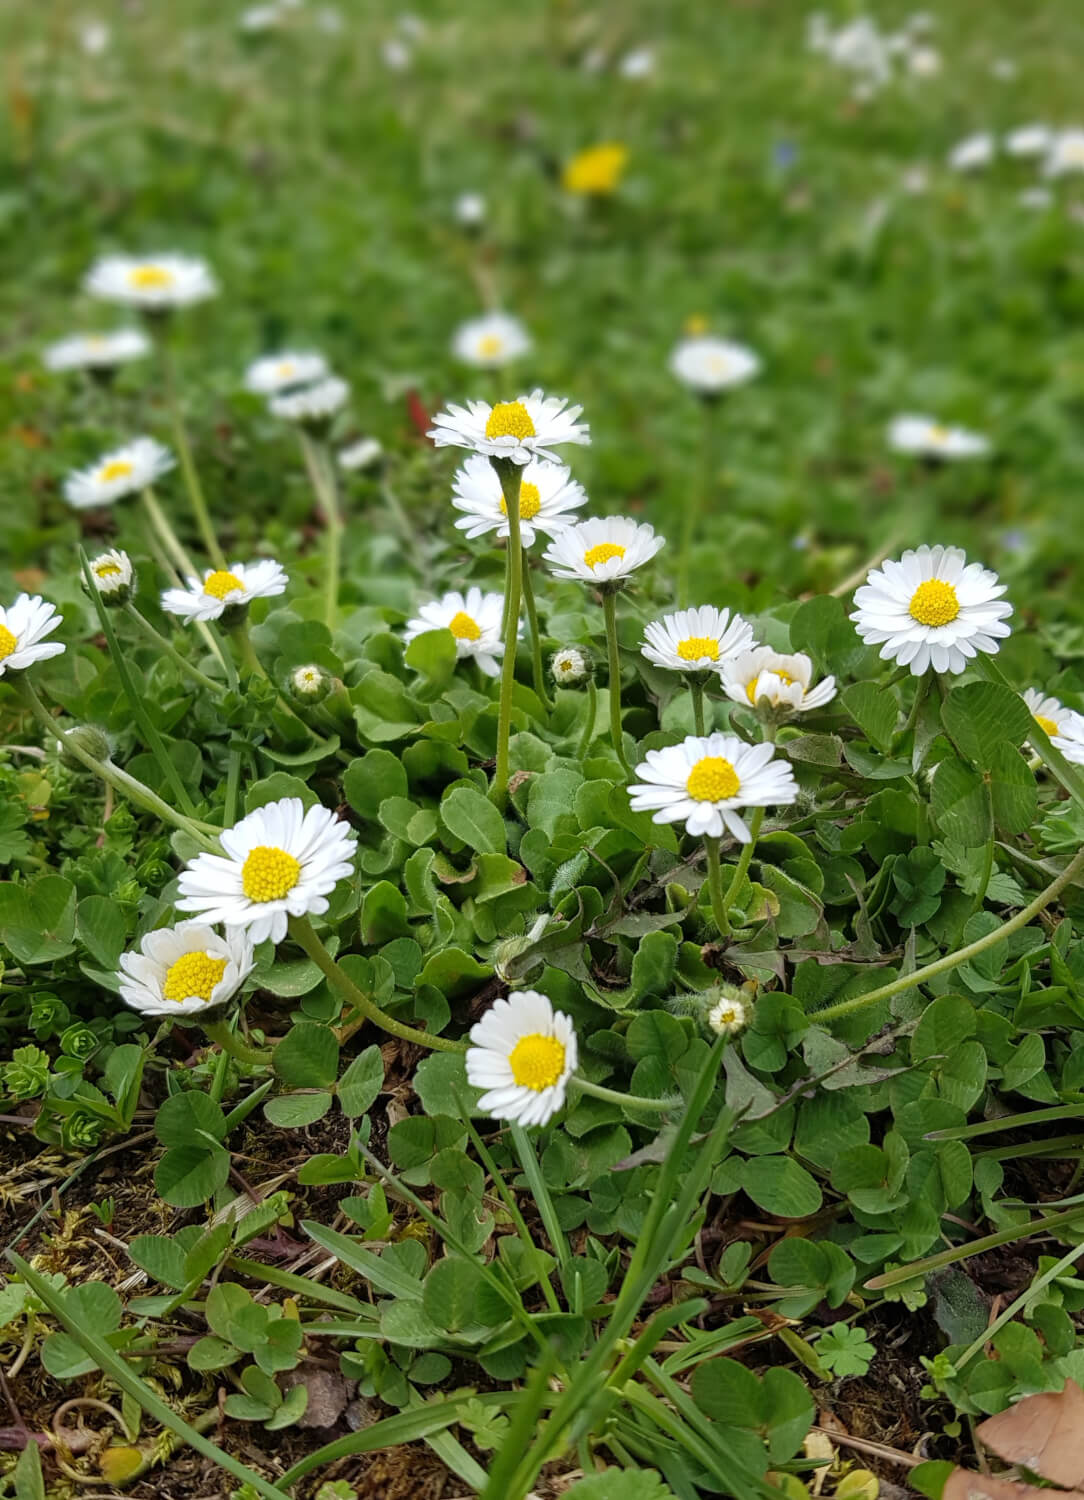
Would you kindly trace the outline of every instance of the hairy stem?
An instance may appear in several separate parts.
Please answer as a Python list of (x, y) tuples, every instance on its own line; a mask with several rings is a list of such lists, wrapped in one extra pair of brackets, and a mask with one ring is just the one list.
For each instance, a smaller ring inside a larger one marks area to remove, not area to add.
[(625, 774), (631, 780), (634, 773), (624, 751), (621, 712), (621, 671), (617, 631), (616, 608), (616, 592), (608, 588), (603, 595), (603, 604), (607, 643), (609, 671), (609, 701), (611, 734), (614, 750)]

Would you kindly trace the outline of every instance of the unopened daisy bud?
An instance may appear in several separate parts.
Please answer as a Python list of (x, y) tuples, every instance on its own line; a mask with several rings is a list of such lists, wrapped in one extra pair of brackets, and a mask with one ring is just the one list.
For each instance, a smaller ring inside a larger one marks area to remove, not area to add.
[(550, 670), (554, 681), (559, 687), (584, 687), (594, 674), (594, 663), (591, 653), (584, 648), (578, 647), (565, 647), (555, 652), (550, 661)]
[(504, 940), (497, 947), (493, 962), (495, 974), (505, 983), (512, 984), (522, 980), (527, 980), (540, 971), (543, 966), (543, 959), (537, 955), (523, 964), (523, 955), (534, 946), (535, 939), (529, 935), (519, 935)]
[(303, 704), (317, 704), (327, 697), (332, 685), (331, 674), (317, 663), (310, 663), (295, 668), (289, 673), (288, 684), (289, 692), (296, 702)]
[(711, 1003), (706, 1015), (706, 1022), (710, 1030), (717, 1035), (734, 1035), (745, 1027), (748, 1021), (747, 1002), (741, 991), (735, 987), (721, 984), (703, 998)]
[(61, 732), (59, 738), (60, 756), (63, 763), (73, 769), (85, 769), (83, 762), (72, 752), (73, 746), (98, 762), (109, 762), (111, 755), (111, 746), (106, 733), (95, 725), (83, 724)]
[(105, 604), (115, 606), (126, 603), (135, 591), (136, 579), (131, 560), (126, 552), (116, 549), (110, 549), (91, 560), (88, 565), (95, 589)]

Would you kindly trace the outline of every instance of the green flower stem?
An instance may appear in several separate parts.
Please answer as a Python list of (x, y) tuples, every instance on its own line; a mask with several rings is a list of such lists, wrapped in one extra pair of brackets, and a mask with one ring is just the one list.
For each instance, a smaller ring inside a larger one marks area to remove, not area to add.
[(324, 974), (333, 990), (359, 1013), (358, 1025), (348, 1022), (339, 1032), (339, 1041), (344, 1041), (366, 1020), (400, 1039), (431, 1050), (464, 1053), (467, 1049), (465, 1043), (420, 1030), (400, 1022), (385, 1012), (355, 984), (333, 958), (313, 928), (308, 917), (291, 917), (289, 921), (290, 935)]
[(259, 659), (250, 637), (247, 617), (228, 632), (236, 640), (242, 663), (252, 675), (268, 678), (268, 674)]
[(331, 631), (335, 628), (337, 617), (343, 529), (343, 519), (334, 470), (329, 460), (325, 445), (317, 443), (311, 434), (301, 428), (299, 438), (304, 462), (324, 519), (326, 532), (325, 571), (325, 622)]
[(216, 1022), (202, 1021), (202, 1028), (208, 1037), (222, 1049), (223, 1054), (227, 1054), (240, 1062), (250, 1066), (270, 1066), (273, 1058), (269, 1050), (256, 1048), (249, 1045), (223, 1021)]
[(125, 607), (126, 612), (143, 634), (185, 674), (200, 686), (218, 696), (222, 695), (225, 690), (223, 685), (210, 679), (192, 663), (179, 653), (169, 640), (159, 632), (142, 614), (130, 600)]
[(708, 884), (713, 916), (722, 936), (727, 937), (731, 934), (727, 905), (723, 895), (720, 866), (720, 840), (707, 835), (704, 840), (707, 862)]
[(625, 1107), (656, 1112), (670, 1112), (681, 1107), (681, 1101), (673, 1098), (667, 1099), (655, 1099), (624, 1093), (590, 1081), (578, 1074), (574, 1074), (571, 1081), (581, 1092), (595, 1098)]
[(634, 773), (624, 751), (621, 712), (621, 672), (616, 619), (616, 591), (607, 587), (602, 596), (607, 642), (609, 673), (609, 699), (611, 734), (615, 752), (625, 774), (631, 781)]
[(894, 981), (867, 993), (811, 1013), (818, 1024), (858, 1012), (878, 1002), (917, 987), (972, 960), (988, 948), (1024, 927), (1051, 904), (1068, 885), (1072, 884), (1084, 869), (1084, 848), (1082, 848), (1062, 873), (1027, 906), (984, 936), (912, 973), (901, 976)]
[(181, 543), (151, 487), (147, 486), (141, 493), (141, 501), (148, 521), (153, 532), (182, 575), (197, 575), (198, 571), (193, 561)]
[(499, 479), (506, 506), (509, 528), (506, 557), (505, 616), (504, 654), (500, 679), (496, 760), (491, 796), (498, 807), (504, 809), (507, 799), (512, 698), (515, 678), (516, 652), (522, 592), (523, 554), (521, 542), (519, 508), (522, 468), (508, 459), (490, 459)]
[(523, 595), (531, 641), (533, 682), (536, 693), (547, 713), (551, 708), (552, 704), (547, 692), (543, 665), (542, 648), (537, 612), (529, 563), (525, 552), (522, 561), (522, 575)]
[(742, 846), (737, 866), (724, 899), (724, 908), (728, 914), (749, 868), (763, 821), (765, 811), (763, 807), (755, 807), (750, 820), (750, 839)]
[(206, 551), (216, 568), (224, 570), (229, 566), (216, 537), (210, 514), (195, 465), (180, 401), (173, 353), (167, 339), (163, 337), (161, 344), (165, 377), (165, 391), (171, 419), (174, 440), (181, 466), (182, 474), (197, 528)]
[(711, 482), (714, 457), (715, 419), (716, 399), (706, 398), (702, 400), (701, 474), (686, 499), (678, 560), (677, 599), (679, 607), (687, 608), (692, 552), (701, 516)]
[(587, 694), (587, 709), (583, 732), (577, 750), (577, 759), (582, 761), (586, 756), (594, 737), (595, 727), (597, 716), (597, 688), (593, 677), (588, 681)]
[(687, 679), (692, 704), (695, 734), (701, 737), (705, 735), (704, 694), (703, 682), (697, 677), (690, 675)]

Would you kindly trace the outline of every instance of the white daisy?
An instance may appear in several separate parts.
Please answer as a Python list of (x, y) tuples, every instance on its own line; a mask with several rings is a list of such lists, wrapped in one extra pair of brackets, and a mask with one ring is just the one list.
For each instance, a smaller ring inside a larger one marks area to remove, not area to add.
[(280, 564), (269, 558), (247, 564), (234, 562), (226, 569), (207, 569), (201, 578), (188, 576), (185, 588), (172, 588), (163, 592), (160, 605), (165, 611), (180, 617), (187, 623), (219, 619), (229, 609), (247, 606), (253, 599), (281, 595), (285, 590), (288, 579)]
[(753, 628), (737, 613), (732, 618), (728, 609), (719, 610), (712, 605), (675, 612), (646, 625), (642, 654), (653, 663), (665, 669), (684, 672), (720, 671), (725, 661), (749, 650), (754, 644)]
[(652, 48), (645, 46), (631, 50), (621, 58), (617, 70), (620, 76), (626, 79), (639, 80), (651, 77), (656, 69), (656, 55)]
[(280, 353), (262, 356), (249, 364), (244, 377), (244, 386), (248, 391), (261, 395), (276, 395), (295, 386), (312, 384), (322, 379), (328, 372), (327, 362), (323, 356), (314, 352), (284, 351)]
[(1073, 764), (1084, 765), (1084, 715), (1071, 710), (1060, 726), (1060, 733), (1052, 738), (1052, 743)]
[(382, 44), (380, 51), (381, 57), (386, 67), (391, 71), (398, 72), (404, 71), (410, 67), (413, 59), (413, 52), (400, 38), (390, 38)]
[(195, 919), (145, 934), (137, 952), (129, 951), (120, 956), (120, 996), (129, 1006), (147, 1016), (166, 1017), (195, 1014), (228, 1001), (237, 993), (254, 966), (253, 945), (249, 934), (240, 928), (221, 936), (209, 926)]
[(624, 517), (589, 518), (565, 528), (550, 543), (544, 555), (556, 577), (574, 579), (602, 584), (620, 581), (651, 560), (665, 544), (665, 539), (655, 534), (653, 526)]
[(463, 363), (480, 368), (499, 368), (529, 351), (532, 346), (530, 335), (519, 320), (502, 312), (496, 311), (463, 323), (456, 330), (452, 344), (453, 354)]
[(1011, 633), (1006, 620), (1013, 608), (998, 597), (1006, 591), (995, 573), (978, 563), (968, 564), (961, 548), (925, 545), (905, 552), (899, 561), (887, 561), (868, 575), (867, 583), (856, 591), (851, 619), (864, 643), (881, 646), (881, 659), (897, 661), (917, 677), (931, 667), (936, 673), (960, 673), (978, 652), (997, 653), (998, 641)]
[(217, 294), (218, 287), (208, 265), (202, 259), (171, 252), (152, 256), (107, 255), (101, 258), (92, 266), (84, 281), (84, 290), (92, 296), (108, 301), (155, 311), (161, 311), (197, 303)]
[(1066, 707), (1055, 697), (1042, 694), (1039, 690), (1027, 687), (1021, 695), (1029, 711), (1034, 719), (1051, 740), (1063, 734), (1074, 716), (1074, 711)]
[(57, 371), (77, 369), (106, 370), (146, 355), (151, 347), (149, 339), (140, 329), (118, 329), (110, 333), (74, 335), (52, 344), (43, 352), (43, 361), (48, 368)]
[[(544, 460), (533, 460), (522, 468), (519, 508), (521, 542), (524, 547), (532, 546), (539, 530), (552, 538), (575, 520), (571, 513), (586, 504), (586, 493), (567, 467)], [(494, 530), (499, 538), (507, 538), (509, 534), (507, 507), (498, 474), (489, 460), (478, 454), (472, 454), (454, 477), (452, 506), (465, 514), (454, 523), (471, 540)]]
[(950, 167), (959, 171), (971, 171), (983, 168), (992, 162), (996, 153), (996, 139), (990, 132), (981, 132), (966, 138), (958, 143), (949, 153), (947, 162)]
[(1067, 173), (1084, 171), (1084, 128), (1074, 127), (1059, 132), (1055, 135), (1049, 149), (1049, 153), (1043, 165), (1044, 175), (1051, 177), (1061, 176)]
[(486, 456), (506, 458), (524, 466), (535, 456), (557, 460), (553, 447), (567, 442), (590, 444), (588, 425), (577, 421), (583, 407), (569, 405), (564, 398), (544, 395), (540, 388), (507, 402), (468, 401), (466, 407), (452, 405), (434, 418), (434, 428), (427, 434), (435, 445), (464, 447)]
[(715, 394), (723, 390), (745, 383), (757, 374), (761, 366), (760, 360), (754, 352), (742, 345), (706, 335), (686, 338), (679, 342), (671, 354), (669, 365), (671, 372), (689, 388), (704, 394)]
[(243, 10), (238, 19), (238, 27), (242, 32), (253, 35), (276, 29), (284, 21), (280, 6), (269, 4), (249, 6)]
[(575, 687), (586, 681), (591, 675), (593, 664), (588, 653), (578, 647), (565, 647), (554, 653), (550, 661), (550, 670), (555, 682), (560, 686)]
[(345, 405), (350, 393), (350, 386), (345, 380), (332, 375), (320, 380), (316, 383), (273, 396), (268, 403), (272, 414), (282, 419), (302, 423), (322, 423), (328, 421)]
[(1038, 186), (1021, 190), (1017, 196), (1017, 202), (1022, 206), (1028, 209), (1041, 211), (1050, 207), (1054, 201), (1052, 192), (1048, 188)]
[(133, 590), (134, 572), (130, 557), (123, 550), (111, 549), (89, 560), (88, 566), (95, 587), (104, 602), (111, 604), (122, 603), (129, 598)]
[(338, 464), (345, 471), (363, 470), (377, 464), (383, 453), (382, 445), (376, 438), (363, 438), (343, 449), (338, 454)]
[(473, 657), (484, 674), (495, 678), (500, 672), (499, 658), (505, 653), (502, 633), (503, 595), (495, 592), (484, 593), (478, 587), (470, 587), (465, 596), (458, 591), (450, 591), (441, 597), (420, 606), (418, 616), (408, 622), (403, 638), (408, 644), (419, 635), (437, 629), (449, 629), (455, 641), (457, 658)]
[(724, 994), (710, 1009), (707, 1016), (708, 1028), (717, 1035), (732, 1035), (742, 1030), (747, 1022), (746, 1007), (740, 999)]
[(737, 808), (791, 804), (799, 793), (789, 763), (773, 759), (775, 749), (769, 742), (750, 746), (732, 734), (714, 733), (706, 737), (689, 736), (679, 745), (649, 751), (634, 772), (641, 780), (628, 787), (632, 811), (652, 811), (655, 824), (684, 822), (689, 834), (720, 838), (725, 831), (744, 844), (752, 837)]
[(486, 1090), (478, 1106), (494, 1117), (526, 1127), (544, 1125), (563, 1107), (568, 1084), (578, 1062), (577, 1040), (572, 1020), (563, 1012), (554, 1010), (548, 997), (532, 990), (514, 991), (505, 999), (498, 999), (482, 1019), (472, 1027), (465, 1061), (468, 1080), (473, 1087)]
[(901, 415), (893, 420), (888, 428), (887, 439), (889, 446), (897, 452), (941, 459), (957, 459), (986, 455), (990, 450), (991, 444), (987, 438), (963, 428), (941, 424), (934, 419), (923, 415)]
[(1007, 154), (1017, 158), (1026, 158), (1042, 156), (1048, 152), (1054, 137), (1049, 127), (1040, 123), (1034, 123), (1017, 128), (1007, 133), (1004, 139), (1004, 147)]
[(938, 75), (942, 68), (942, 58), (940, 52), (935, 48), (928, 46), (920, 46), (908, 50), (906, 56), (909, 71), (916, 77), (930, 77)]
[(175, 459), (169, 450), (152, 438), (139, 437), (123, 447), (108, 453), (86, 469), (73, 471), (64, 479), (63, 494), (68, 504), (77, 510), (104, 506), (128, 495), (147, 488), (175, 466)]
[(311, 704), (318, 703), (326, 697), (331, 687), (331, 677), (328, 671), (317, 663), (307, 663), (294, 668), (289, 675), (289, 684), (291, 692), (297, 700)]
[(44, 642), (44, 637), (52, 633), (62, 622), (62, 617), (56, 613), (55, 606), (36, 596), (20, 593), (10, 606), (0, 606), (0, 677), (8, 670), (23, 670), (35, 662), (59, 655), (66, 649), (62, 642)]
[(278, 944), (286, 934), (289, 916), (322, 915), (329, 909), (327, 897), (339, 881), (350, 876), (354, 871), (355, 843), (350, 828), (328, 809), (316, 804), (306, 811), (300, 798), (284, 798), (259, 808), (219, 836), (225, 855), (201, 853), (191, 860), (179, 878), (180, 898), (175, 905), (181, 910), (201, 913), (206, 922), (246, 928), (254, 944), (269, 939)]
[(486, 221), (487, 205), (484, 196), (476, 192), (464, 192), (457, 197), (453, 206), (454, 216), (461, 226), (472, 229), (480, 227)]
[(729, 697), (738, 703), (755, 706), (764, 699), (774, 708), (787, 708), (795, 712), (803, 712), (822, 707), (832, 700), (836, 693), (834, 676), (825, 677), (815, 688), (810, 688), (813, 667), (809, 656), (800, 653), (781, 654), (766, 646), (759, 646), (724, 664), (721, 672), (724, 687)]
[(111, 39), (111, 29), (107, 24), (95, 18), (91, 18), (83, 22), (79, 29), (78, 35), (80, 44), (87, 56), (99, 56), (108, 49)]

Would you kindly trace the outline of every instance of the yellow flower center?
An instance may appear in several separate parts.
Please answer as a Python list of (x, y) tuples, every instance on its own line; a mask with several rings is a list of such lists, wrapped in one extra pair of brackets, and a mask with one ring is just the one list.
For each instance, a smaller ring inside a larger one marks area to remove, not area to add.
[(449, 622), (447, 627), (457, 640), (478, 641), (483, 633), (476, 621), (467, 613), (460, 611), (455, 614)]
[(279, 361), (276, 368), (276, 372), (280, 378), (287, 378), (294, 373), (295, 366), (292, 361)]
[(122, 571), (121, 566), (111, 561), (95, 565), (94, 572), (99, 579), (103, 579), (121, 575)]
[(584, 554), (584, 564), (593, 570), (600, 565), (614, 558), (624, 558), (627, 548), (615, 543), (605, 542), (587, 549)]
[(619, 180), (628, 158), (628, 149), (619, 143), (609, 143), (590, 148), (579, 153), (567, 163), (563, 176), (563, 185), (568, 192), (579, 194), (607, 194), (613, 192)]
[(16, 651), (18, 643), (16, 636), (4, 625), (0, 624), (0, 660), (4, 660)]
[(129, 273), (129, 282), (135, 287), (142, 289), (165, 288), (173, 282), (173, 273), (166, 268), (152, 264), (146, 264), (133, 268)]
[(255, 902), (268, 902), (281, 899), (299, 883), (302, 868), (300, 862), (289, 853), (277, 847), (260, 845), (253, 848), (246, 858), (242, 870), (242, 885), (245, 895)]
[(133, 464), (127, 460), (115, 459), (103, 465), (98, 476), (99, 482), (108, 483), (114, 480), (129, 476), (133, 471)]
[(695, 313), (686, 319), (684, 325), (684, 332), (691, 337), (698, 337), (703, 335), (707, 332), (708, 322), (704, 316)]
[[(519, 513), (520, 519), (531, 520), (539, 513), (541, 506), (541, 500), (538, 486), (529, 482), (521, 482), (519, 501)], [(502, 496), (500, 502), (500, 509), (502, 514), (508, 516), (506, 499)]]
[(910, 602), (909, 613), (917, 622), (929, 627), (938, 627), (946, 625), (956, 619), (960, 611), (960, 605), (954, 586), (939, 579), (931, 579), (922, 583), (915, 592)]
[(695, 800), (715, 802), (732, 798), (739, 792), (741, 784), (733, 766), (727, 759), (717, 756), (702, 757), (693, 767), (687, 781), (686, 790), (689, 797)]
[(241, 580), (231, 572), (223, 570), (216, 570), (209, 574), (203, 585), (203, 592), (221, 601), (225, 599), (230, 593), (239, 591), (244, 594), (244, 586)]
[(478, 354), (484, 358), (494, 358), (500, 355), (504, 347), (503, 340), (497, 334), (485, 334), (478, 341)]
[(162, 995), (165, 1000), (181, 1003), (192, 996), (206, 1002), (210, 1001), (214, 989), (221, 980), (227, 966), (227, 959), (216, 957), (202, 951), (194, 951), (183, 956), (168, 968), (162, 987)]
[(719, 651), (718, 641), (714, 638), (700, 637), (690, 637), (680, 642), (677, 647), (677, 654), (683, 661), (695, 661), (705, 658), (714, 661), (718, 661)]
[(936, 444), (943, 444), (950, 438), (950, 432), (948, 428), (938, 424), (934, 424), (930, 426), (928, 434), (930, 441)]
[(510, 436), (520, 440), (536, 436), (536, 430), (530, 415), (523, 403), (517, 400), (510, 402), (498, 402), (493, 406), (486, 424), (485, 435), (488, 439)]
[(1033, 715), (1035, 721), (1049, 737), (1053, 737), (1059, 734), (1059, 727), (1056, 721), (1047, 716), (1039, 714)]
[[(758, 695), (758, 687), (762, 673), (758, 674), (755, 678), (751, 679), (747, 686), (747, 695), (751, 704), (755, 705)], [(771, 672), (782, 684), (791, 685), (795, 679), (786, 670), (779, 668), (772, 668)]]
[(521, 1038), (508, 1057), (515, 1083), (519, 1086), (540, 1092), (558, 1082), (565, 1068), (566, 1052), (564, 1045), (554, 1037), (536, 1033)]

